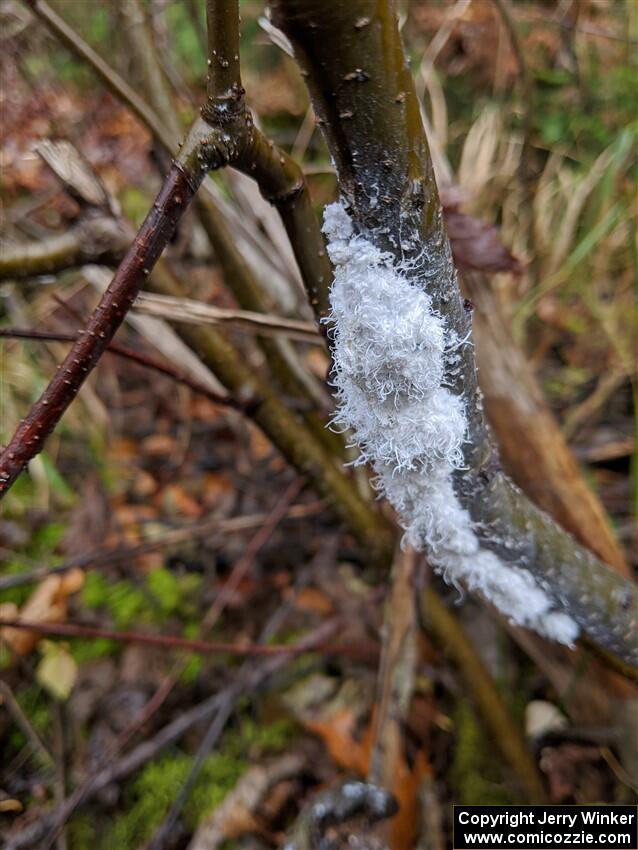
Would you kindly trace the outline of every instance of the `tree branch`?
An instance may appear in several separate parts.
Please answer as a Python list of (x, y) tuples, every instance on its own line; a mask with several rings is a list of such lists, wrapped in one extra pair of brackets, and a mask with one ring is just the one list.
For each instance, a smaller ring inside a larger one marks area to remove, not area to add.
[[(211, 57), (208, 73), (213, 98), (204, 112), (208, 121), (234, 140), (229, 148), (227, 164), (236, 165), (233, 159), (247, 147), (247, 140), (258, 133), (246, 111), (238, 64), (234, 62), (226, 70), (221, 63), (227, 54), (239, 56), (238, 20), (230, 24), (227, 19), (237, 15), (236, 4), (219, 3), (210, 14), (214, 27), (211, 39)], [(223, 270), (226, 283), (241, 307), (247, 311), (267, 313), (271, 306), (260, 281), (241, 251), (225, 215), (210, 192), (202, 191), (196, 198), (195, 207), (213, 250)], [(151, 36), (142, 25), (125, 30), (133, 56), (138, 60), (146, 91), (154, 108), (168, 126), (175, 127), (176, 111), (170, 106), (171, 96), (161, 72), (160, 64)], [(310, 400), (308, 389), (291, 364), (289, 353), (280, 340), (269, 339), (264, 336), (257, 338), (274, 378), (287, 396), (307, 405)], [(324, 420), (311, 408), (303, 413), (303, 418), (312, 433), (326, 448), (343, 454), (343, 445), (340, 436), (326, 429)], [(144, 16), (138, 0), (121, 0), (130, 20), (138, 20)], [(229, 46), (219, 42), (220, 28), (233, 34), (234, 42)], [(312, 231), (322, 240), (314, 214), (310, 208)], [(251, 163), (247, 157), (245, 168), (253, 179)], [(327, 289), (330, 270), (324, 271), (324, 285)], [(303, 253), (306, 257), (306, 242), (313, 244), (312, 240), (302, 239)], [(322, 241), (320, 247), (324, 254), (323, 263), (328, 262)], [(227, 23), (216, 21), (219, 13)], [(304, 201), (300, 198), (296, 208)], [(209, 183), (205, 179), (203, 189)]]
[[(347, 5), (334, 0), (273, 0), (274, 19), (292, 41), (296, 57), (307, 75), (315, 110), (321, 121), (338, 173), (340, 188), (356, 234), (362, 234), (378, 248), (389, 253), (416, 291), (426, 289), (433, 313), (443, 317), (446, 333), (461, 342), (470, 339), (472, 318), (461, 299), (442, 220), (442, 212), (413, 84), (406, 62), (397, 26), (394, 3), (377, 4), (371, 0), (355, 0)], [(528, 570), (557, 606), (564, 608), (590, 638), (630, 663), (638, 664), (638, 589), (617, 575), (528, 501), (502, 472), (486, 426), (478, 390), (472, 345), (460, 344), (444, 368), (443, 385), (462, 402), (466, 420), (466, 441), (462, 446), (463, 461), (452, 475), (453, 492), (469, 518), (481, 548), (507, 567)], [(351, 76), (356, 67), (366, 73)]]
[(47, 438), (77, 394), (84, 381), (110, 343), (165, 246), (171, 237), (179, 220), (190, 203), (205, 174), (200, 157), (210, 156), (210, 141), (199, 121), (185, 144), (179, 159), (172, 167), (158, 196), (138, 234), (119, 267), (110, 285), (80, 336), (73, 346), (44, 393), (18, 427), (9, 443), (0, 455), (0, 498), (5, 494), (29, 461), (41, 451)]
[[(364, 500), (354, 486), (335, 465), (333, 455), (280, 400), (267, 382), (263, 381), (250, 369), (244, 365), (244, 357), (219, 333), (211, 327), (189, 325), (177, 322), (177, 332), (182, 339), (215, 374), (241, 406), (244, 413), (253, 419), (292, 465), (305, 475), (317, 490), (328, 497), (338, 514), (361, 542), (373, 563), (386, 564), (392, 548), (392, 530), (376, 511)], [(165, 263), (159, 262), (148, 281), (149, 288), (159, 293), (184, 301), (184, 288)], [(206, 126), (202, 120), (192, 133), (195, 138), (203, 137), (204, 145), (213, 144), (219, 131), (213, 129), (208, 137), (204, 131)], [(192, 158), (199, 164), (199, 157), (195, 154)], [(312, 411), (318, 423), (321, 419)]]
[(130, 243), (129, 233), (123, 231), (116, 219), (111, 216), (103, 214), (86, 216), (64, 234), (56, 235), (37, 240), (2, 244), (0, 252), (0, 279), (21, 279), (49, 274), (54, 274), (85, 263), (97, 263), (112, 264), (120, 261)]
[(491, 281), (484, 274), (463, 274), (463, 285), (474, 306), (473, 323), (480, 384), (489, 421), (497, 439), (505, 467), (514, 480), (534, 502), (581, 542), (624, 577), (629, 577), (630, 571), (622, 550), (614, 535), (602, 504), (585, 479), (544, 397), (534, 374), (523, 352), (514, 339)]
[(209, 103), (217, 102), (222, 103), (226, 100), (233, 100), (236, 92), (242, 88), (241, 84), (239, 54), (239, 12), (237, 0), (206, 0), (206, 15), (208, 39), (208, 62), (207, 91)]
[[(238, 58), (231, 62), (223, 57), (217, 69), (215, 54), (211, 52), (209, 67), (211, 78), (219, 78), (209, 91), (213, 94), (202, 111), (203, 119), (198, 119), (192, 127), (183, 146), (177, 163), (173, 166), (163, 189), (139, 234), (95, 312), (81, 339), (77, 341), (45, 393), (19, 427), (0, 458), (0, 497), (6, 492), (22, 469), (42, 448), (45, 440), (77, 393), (85, 377), (94, 366), (115, 333), (183, 213), (203, 181), (206, 171), (229, 164), (247, 144), (253, 124), (244, 106), (243, 91), (240, 86)], [(46, 19), (71, 47), (73, 42), (68, 27), (48, 11)], [(83, 52), (113, 86), (114, 79), (97, 55), (90, 55), (90, 48)], [(213, 51), (221, 32), (214, 25), (209, 37), (209, 48)], [(238, 31), (238, 10), (236, 4), (230, 4), (231, 12), (226, 14), (237, 17), (237, 23), (227, 25)], [(237, 75), (229, 90), (226, 64)], [(32, 0), (34, 8), (42, 11), (40, 0)], [(223, 89), (225, 93), (218, 97), (216, 93)], [(238, 42), (231, 49), (238, 51)], [(227, 28), (224, 24), (221, 28), (223, 34)]]
[(140, 644), (178, 650), (183, 650), (199, 654), (226, 654), (239, 657), (254, 656), (266, 657), (301, 654), (312, 650), (330, 655), (374, 659), (378, 656), (377, 652), (365, 646), (338, 646), (326, 642), (327, 631), (334, 633), (338, 623), (328, 621), (322, 624), (323, 640), (319, 643), (311, 643), (302, 638), (297, 644), (236, 644), (195, 639), (188, 639), (176, 636), (112, 630), (71, 623), (47, 623), (0, 617), (0, 630), (19, 629), (50, 636), (104, 639), (133, 644)]
[(321, 319), (326, 316), (329, 308), (328, 295), (332, 272), (322, 235), (319, 229), (302, 170), (294, 160), (265, 137), (260, 131), (253, 127), (249, 141), (245, 151), (235, 165), (239, 170), (255, 179), (264, 198), (276, 207), (286, 230), (304, 281), (310, 303), (317, 318)]
[(239, 20), (238, 3), (224, 0), (207, 0), (207, 19), (209, 23), (209, 49), (208, 102), (202, 113), (212, 126), (226, 126), (234, 140), (227, 163), (256, 180), (264, 197), (277, 207), (287, 232), (307, 289), (310, 302), (318, 318), (325, 316), (328, 306), (327, 294), (331, 271), (322, 236), (310, 201), (302, 171), (296, 163), (255, 128), (250, 114), (246, 108), (240, 74), (239, 53)]
[[(218, 394), (186, 373), (166, 362), (149, 354), (143, 353), (113, 341), (107, 346), (106, 351), (162, 374), (186, 386), (195, 392), (207, 398), (214, 403), (241, 409), (241, 405), (229, 396)], [(75, 342), (78, 338), (78, 334), (41, 331), (31, 328), (4, 328), (0, 329), (0, 338), (46, 341)]]
[[(89, 66), (109, 91), (132, 111), (169, 155), (175, 155), (178, 149), (177, 142), (181, 134), (174, 109), (166, 109), (171, 102), (162, 73), (153, 74), (148, 64), (153, 61), (159, 67), (152, 39), (146, 36), (148, 31), (135, 26), (125, 28), (123, 34), (130, 42), (134, 58), (143, 58), (140, 74), (148, 95), (152, 100), (152, 106), (146, 103), (120, 75), (94, 50), (43, 0), (23, 0), (31, 10), (74, 56)], [(250, 264), (243, 258), (236, 242), (239, 235), (243, 249), (259, 250), (259, 266), (272, 272), (274, 268), (260, 234), (253, 230), (247, 238), (248, 229), (239, 214), (234, 214), (232, 206), (224, 202), (212, 180), (206, 176), (196, 203), (209, 239), (224, 270), (228, 283), (244, 309), (258, 310), (256, 304), (243, 302), (235, 289), (242, 287), (261, 290), (253, 269), (254, 261)], [(132, 7), (128, 16), (137, 22), (143, 13), (137, 14)], [(233, 232), (225, 219), (231, 216)]]

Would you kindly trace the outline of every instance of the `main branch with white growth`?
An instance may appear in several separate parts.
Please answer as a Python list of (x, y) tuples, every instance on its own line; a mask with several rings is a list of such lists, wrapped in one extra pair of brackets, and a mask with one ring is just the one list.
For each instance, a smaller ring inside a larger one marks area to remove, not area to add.
[(338, 401), (334, 425), (353, 432), (360, 451), (358, 463), (370, 463), (377, 475), (378, 487), (396, 509), (406, 533), (406, 539), (415, 549), (424, 551), (433, 567), (450, 583), (462, 583), (471, 591), (478, 591), (512, 621), (562, 643), (572, 645), (580, 632), (577, 624), (527, 570), (504, 562), (497, 554), (482, 546), (469, 514), (462, 505), (454, 489), (453, 474), (463, 467), (463, 445), (468, 431), (464, 400), (446, 385), (446, 371), (453, 363), (459, 346), (468, 344), (447, 327), (444, 319), (433, 310), (430, 297), (402, 267), (365, 237), (354, 233), (350, 217), (342, 203), (334, 203), (325, 209), (324, 228), (335, 273), (330, 299), (331, 313), (327, 320), (333, 345), (333, 383)]

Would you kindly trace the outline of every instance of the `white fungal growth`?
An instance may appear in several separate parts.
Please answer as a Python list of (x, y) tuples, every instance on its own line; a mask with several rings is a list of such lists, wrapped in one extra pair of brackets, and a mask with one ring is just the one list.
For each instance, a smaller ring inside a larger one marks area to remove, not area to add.
[(470, 590), (480, 592), (516, 624), (527, 626), (561, 643), (573, 644), (579, 628), (571, 617), (555, 608), (553, 600), (527, 570), (505, 564), (494, 552), (481, 547), (470, 516), (454, 492), (452, 473), (463, 466), (462, 446), (466, 437), (467, 422), (463, 400), (445, 387), (445, 366), (454, 360), (458, 339), (446, 329), (444, 319), (433, 311), (429, 294), (410, 284), (403, 269), (365, 237), (354, 235), (351, 221), (343, 205), (336, 202), (325, 209), (323, 229), (328, 238), (328, 251), (335, 268), (328, 322), (332, 339), (337, 410), (332, 424), (353, 432), (361, 453), (356, 463), (370, 463), (376, 472), (378, 488), (396, 508), (411, 546), (426, 552), (432, 565), (451, 583), (463, 582)]

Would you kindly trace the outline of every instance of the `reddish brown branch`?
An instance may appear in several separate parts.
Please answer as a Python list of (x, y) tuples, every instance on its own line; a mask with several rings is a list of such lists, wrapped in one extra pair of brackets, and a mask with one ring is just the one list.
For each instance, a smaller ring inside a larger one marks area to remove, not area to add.
[(195, 168), (185, 169), (174, 163), (156, 201), (84, 330), (73, 346), (44, 393), (18, 427), (13, 437), (0, 456), (0, 499), (5, 494), (29, 461), (41, 451), (45, 441), (77, 394), (84, 381), (108, 346), (138, 294), (143, 284), (172, 235), (179, 220), (188, 206), (203, 178), (203, 172)]
[(156, 635), (124, 631), (116, 631), (71, 623), (57, 624), (32, 622), (18, 619), (0, 618), (0, 628), (22, 629), (44, 635), (63, 637), (94, 638), (106, 639), (126, 643), (136, 643), (157, 646), (169, 649), (185, 650), (200, 654), (226, 654), (240, 657), (251, 656), (274, 656), (307, 652), (311, 650), (326, 654), (371, 659), (375, 660), (378, 656), (377, 649), (364, 645), (354, 645), (342, 646), (326, 643), (310, 644), (303, 639), (295, 644), (272, 644), (268, 645), (253, 643), (239, 645), (225, 642), (216, 642), (182, 638), (178, 636)]
[[(188, 387), (195, 392), (206, 397), (214, 403), (240, 408), (240, 402), (228, 395), (223, 395), (215, 392), (185, 372), (158, 358), (112, 341), (107, 347), (107, 352), (137, 363), (142, 366), (160, 373)], [(49, 341), (72, 342), (78, 340), (78, 334), (42, 331), (30, 328), (0, 328), (0, 337), (41, 341)]]
[(199, 632), (202, 636), (209, 632), (217, 622), (232, 595), (237, 589), (243, 578), (251, 569), (258, 554), (270, 538), (279, 523), (285, 518), (291, 503), (300, 492), (304, 484), (304, 478), (297, 477), (288, 486), (256, 533), (249, 541), (243, 554), (235, 563), (219, 594), (201, 621)]

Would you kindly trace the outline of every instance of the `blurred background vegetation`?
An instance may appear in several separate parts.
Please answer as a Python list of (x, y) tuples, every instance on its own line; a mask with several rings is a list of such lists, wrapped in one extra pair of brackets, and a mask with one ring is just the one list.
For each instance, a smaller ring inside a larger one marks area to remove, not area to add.
[[(456, 186), (462, 211), (499, 228), (501, 240), (525, 268), (522, 273), (500, 272), (492, 280), (499, 301), (592, 488), (599, 494), (628, 553), (638, 551), (638, 461), (635, 426), (637, 249), (638, 5), (634, 0), (521, 0), (504, 6), (491, 0), (412, 0), (401, 5), (403, 32), (443, 183)], [(58, 563), (106, 544), (136, 543), (189, 521), (268, 511), (292, 475), (264, 437), (242, 418), (142, 370), (106, 358), (43, 451), (6, 499), (0, 534), (3, 577)], [(83, 153), (129, 218), (140, 224), (160, 184), (164, 160), (147, 132), (17, 0), (0, 0), (3, 238), (9, 242), (65, 230), (78, 212), (33, 151), (34, 142), (46, 137), (67, 137)], [(19, 658), (2, 643), (0, 662), (19, 715), (0, 706), (0, 824), (8, 829), (34, 818), (86, 776), (173, 667), (171, 654), (102, 638), (33, 643)], [(64, 619), (112, 628), (157, 631), (194, 638), (204, 611), (253, 532), (189, 542), (86, 574), (63, 595)], [(308, 789), (357, 764), (335, 759), (328, 725), (320, 711), (311, 721), (282, 697), (295, 675), (262, 696), (240, 701), (221, 743), (204, 764), (171, 846), (184, 848), (199, 820), (234, 790), (251, 763), (308, 746), (319, 768), (304, 767), (250, 832), (260, 835), (250, 845), (227, 829), (226, 846), (274, 846)], [(265, 8), (253, 1), (241, 3), (243, 78), (250, 106), (268, 135), (302, 162), (318, 213), (336, 194), (335, 177), (296, 65), (271, 40), (260, 20)], [(429, 734), (413, 731), (416, 750), (426, 751), (442, 802), (519, 802), (504, 768), (494, 761), (466, 697), (429, 658), (422, 671), (418, 706)], [(149, 840), (189, 773), (197, 746), (193, 735), (76, 811), (57, 847), (73, 850), (135, 850)], [(255, 639), (254, 606), (273, 613), (310, 562), (339, 563), (339, 587), (351, 589), (357, 556), (330, 516), (321, 514), (278, 529), (236, 591), (213, 633), (218, 639)], [(635, 800), (636, 785), (615, 748), (583, 733), (546, 747), (542, 763), (554, 803)], [(194, 0), (148, 0), (145, 7), (181, 119), (191, 121), (205, 95), (204, 5)], [(462, 615), (486, 650), (488, 663), (521, 723), (532, 703), (554, 706), (561, 700), (532, 662), (478, 606), (467, 600)], [(95, 299), (80, 271), (72, 270), (54, 277), (0, 283), (0, 321), (5, 325), (72, 329), (77, 323), (51, 296), (57, 292), (84, 315)], [(66, 346), (2, 340), (0, 441), (7, 441), (16, 423), (43, 389)], [(121, 36), (124, 23), (117, 0), (51, 0), (51, 5), (130, 82), (139, 86), (134, 63)], [(229, 680), (236, 661), (198, 655), (187, 658), (171, 696), (142, 730), (145, 736)], [(197, 298), (226, 307), (233, 302), (192, 218), (187, 221), (187, 247), (177, 246)], [(279, 640), (294, 640), (305, 626), (339, 607), (324, 575), (298, 603)], [(307, 657), (296, 665), (330, 683), (331, 699), (348, 681), (369, 680), (374, 673)], [(16, 610), (33, 598), (31, 584), (0, 591), (0, 611)], [(299, 355), (310, 374), (322, 379), (327, 363), (314, 347), (304, 346)], [(224, 178), (216, 178), (225, 197), (234, 203), (237, 189)], [(353, 719), (346, 740), (354, 751), (362, 734)], [(258, 354), (237, 334), (249, 361), (259, 368)]]

